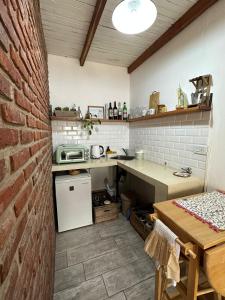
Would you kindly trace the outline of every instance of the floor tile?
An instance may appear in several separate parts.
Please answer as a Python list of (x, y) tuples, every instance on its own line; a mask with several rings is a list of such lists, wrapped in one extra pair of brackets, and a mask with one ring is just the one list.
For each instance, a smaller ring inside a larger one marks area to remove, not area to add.
[(67, 254), (65, 250), (64, 252), (58, 253), (56, 254), (55, 259), (55, 269), (56, 271), (59, 270), (66, 268), (68, 266), (67, 263)]
[(137, 243), (133, 244), (133, 250), (139, 259), (149, 258), (149, 256), (145, 253), (144, 248), (144, 242), (142, 243)]
[(54, 300), (103, 300), (107, 299), (107, 294), (104, 283), (102, 277), (96, 277), (96, 278), (86, 281), (82, 283), (78, 286), (74, 288), (68, 289), (62, 292), (58, 293), (54, 295)]
[(67, 249), (71, 248), (75, 248), (87, 245), (91, 243), (96, 242), (100, 240), (100, 237), (97, 230), (95, 229), (88, 229), (84, 228), (87, 230), (81, 230), (79, 229), (70, 231), (57, 236), (56, 239), (56, 253), (64, 251)]
[(72, 266), (65, 269), (59, 270), (55, 272), (55, 280), (54, 291), (57, 292), (76, 286), (85, 280), (84, 272), (82, 263), (74, 266)]
[(88, 245), (88, 248), (87, 246), (83, 246), (75, 249), (72, 248), (68, 250), (67, 255), (68, 253), (68, 266), (72, 265), (89, 260), (90, 259), (104, 254), (111, 251), (118, 249), (116, 244), (114, 240), (112, 239), (105, 239), (107, 240), (102, 240)]
[[(107, 300), (126, 300), (125, 294), (122, 292), (106, 299)], [(143, 299), (138, 299), (141, 300)]]
[(137, 259), (137, 257), (131, 247), (125, 247), (127, 248), (122, 248), (117, 250), (89, 260), (85, 262), (84, 261), (84, 265), (85, 275), (88, 280), (89, 279), (109, 271), (131, 262)]
[(119, 248), (120, 247), (126, 246), (130, 245), (133, 245), (135, 243), (139, 243), (144, 245), (144, 242), (138, 233), (132, 228), (131, 228), (129, 232), (123, 233), (116, 236), (114, 238)]
[(103, 274), (103, 276), (107, 291), (109, 295), (109, 296), (113, 295), (134, 285), (154, 275), (155, 271), (154, 266), (150, 259), (146, 258), (148, 259), (138, 260), (125, 266), (118, 268), (107, 273)]
[(138, 300), (136, 299), (145, 300), (154, 300), (154, 296), (155, 280), (154, 276), (150, 278), (128, 289), (124, 291), (127, 300)]
[(112, 237), (118, 235), (122, 233), (127, 233), (125, 232), (133, 231), (133, 230), (130, 225), (129, 222), (124, 223), (124, 222), (121, 223), (118, 219), (118, 223), (115, 223), (110, 226), (109, 225), (101, 227), (99, 230), (99, 233), (101, 238), (105, 238)]

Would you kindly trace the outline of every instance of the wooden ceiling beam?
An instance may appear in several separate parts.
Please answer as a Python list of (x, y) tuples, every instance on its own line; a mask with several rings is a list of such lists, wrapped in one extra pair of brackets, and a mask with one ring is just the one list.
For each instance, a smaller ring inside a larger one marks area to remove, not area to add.
[(142, 64), (156, 52), (165, 45), (177, 35), (190, 24), (215, 3), (219, 0), (200, 0), (197, 2), (182, 16), (164, 33), (148, 48), (128, 67), (128, 73), (131, 73), (136, 69)]
[(92, 18), (88, 31), (84, 45), (82, 51), (80, 59), (80, 66), (83, 66), (85, 62), (87, 56), (96, 31), (101, 17), (107, 0), (97, 0), (96, 3), (96, 4)]

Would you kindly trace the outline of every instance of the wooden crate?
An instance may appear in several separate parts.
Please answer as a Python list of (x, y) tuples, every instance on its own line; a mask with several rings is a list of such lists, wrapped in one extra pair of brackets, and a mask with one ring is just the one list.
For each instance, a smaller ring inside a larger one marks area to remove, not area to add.
[(115, 219), (119, 216), (118, 215), (119, 212), (117, 203), (111, 203), (111, 204), (99, 206), (98, 207), (94, 207), (94, 217), (95, 223), (98, 223)]
[(150, 229), (141, 222), (137, 216), (134, 209), (133, 211), (132, 209), (130, 220), (131, 225), (132, 225), (142, 238), (144, 240), (145, 240), (147, 236), (148, 236), (151, 231), (151, 229)]
[[(114, 201), (110, 196), (105, 190), (101, 190), (99, 191), (94, 191), (92, 196), (93, 206), (93, 214), (94, 222), (97, 223), (98, 223), (115, 219), (118, 217), (119, 212), (118, 203), (116, 202), (112, 202)], [(112, 203), (104, 205), (104, 200), (110, 200), (111, 202)], [(97, 201), (93, 200), (97, 198), (98, 199)]]

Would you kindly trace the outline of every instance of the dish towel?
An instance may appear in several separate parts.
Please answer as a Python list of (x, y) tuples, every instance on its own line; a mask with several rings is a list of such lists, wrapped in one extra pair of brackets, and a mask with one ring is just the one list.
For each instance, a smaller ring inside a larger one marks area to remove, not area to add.
[(165, 272), (166, 278), (172, 280), (172, 284), (176, 287), (176, 283), (180, 281), (180, 268), (179, 263), (180, 249), (180, 245), (176, 242), (177, 236), (164, 224), (160, 220), (156, 220), (153, 231), (149, 235), (146, 240), (144, 249), (147, 254), (156, 261), (156, 266), (158, 269), (162, 266)]

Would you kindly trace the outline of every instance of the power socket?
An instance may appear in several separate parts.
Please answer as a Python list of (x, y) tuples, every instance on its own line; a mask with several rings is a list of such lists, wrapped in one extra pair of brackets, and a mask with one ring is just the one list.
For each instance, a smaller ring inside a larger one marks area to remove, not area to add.
[(208, 151), (208, 147), (206, 146), (194, 146), (193, 153), (198, 155), (202, 155), (206, 156)]

